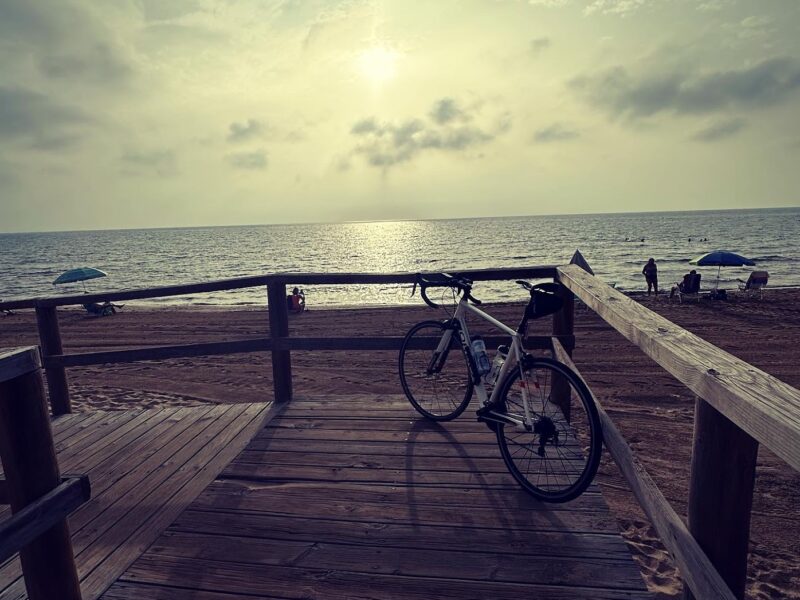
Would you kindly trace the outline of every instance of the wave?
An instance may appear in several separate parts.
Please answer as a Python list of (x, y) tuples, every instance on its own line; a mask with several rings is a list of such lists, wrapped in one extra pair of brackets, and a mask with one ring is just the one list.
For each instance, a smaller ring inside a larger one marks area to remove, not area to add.
[(795, 258), (778, 255), (767, 255), (763, 256), (759, 256), (753, 257), (750, 259), (756, 262), (763, 261), (792, 261), (796, 260)]

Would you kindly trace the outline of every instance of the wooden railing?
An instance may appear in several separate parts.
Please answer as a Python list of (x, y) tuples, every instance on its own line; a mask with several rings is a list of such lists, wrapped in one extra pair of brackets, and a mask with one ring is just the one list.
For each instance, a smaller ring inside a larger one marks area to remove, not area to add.
[(0, 481), (0, 504), (11, 504), (12, 516), (0, 523), (0, 564), (19, 551), (28, 597), (32, 600), (47, 600), (51, 599), (80, 600), (81, 594), (66, 518), (76, 508), (90, 498), (89, 479), (84, 476), (61, 479), (56, 458), (42, 381), (38, 349), (34, 347), (0, 351), (0, 452), (5, 478)]
[[(800, 392), (668, 321), (603, 283), (576, 265), (466, 271), (461, 272), (476, 281), (513, 279), (552, 278), (562, 284), (563, 308), (553, 317), (553, 335), (527, 338), (525, 346), (551, 350), (557, 358), (577, 369), (571, 359), (574, 342), (574, 297), (582, 301), (697, 395), (688, 527), (664, 497), (598, 401), (606, 446), (681, 571), (687, 598), (743, 598), (746, 578), (747, 547), (758, 443), (762, 443), (795, 469), (800, 469)], [(280, 274), (159, 288), (0, 303), (0, 309), (35, 308), (54, 414), (70, 411), (65, 369), (72, 366), (271, 350), (275, 399), (283, 403), (292, 398), (291, 350), (391, 350), (399, 348), (402, 337), (347, 337), (321, 338), (289, 337), (286, 285), (339, 284), (401, 284), (414, 282), (414, 274)], [(255, 339), (63, 355), (55, 307), (94, 301), (118, 301), (233, 289), (267, 285), (271, 336)], [(504, 338), (487, 338), (487, 345), (501, 343)]]
[[(223, 354), (264, 351), (271, 351), (274, 395), (277, 402), (288, 402), (292, 396), (291, 350), (397, 350), (402, 342), (402, 336), (317, 338), (289, 337), (287, 305), (286, 301), (287, 285), (412, 284), (416, 275), (408, 273), (384, 274), (329, 274), (300, 273), (265, 275), (174, 286), (110, 292), (98, 294), (41, 298), (0, 303), (0, 310), (35, 308), (43, 363), (45, 369), (52, 412), (56, 415), (72, 412), (65, 368), (69, 367)], [(61, 337), (56, 307), (106, 301), (123, 301), (265, 286), (267, 290), (270, 336), (260, 338), (185, 345), (147, 347), (128, 350), (70, 354), (63, 354)], [(459, 271), (475, 281), (552, 278), (556, 275), (556, 266), (537, 266), (533, 267)], [(550, 337), (528, 337), (527, 347), (550, 348)], [(565, 337), (562, 342), (571, 347), (575, 340)], [(498, 339), (488, 339), (487, 343), (504, 343)]]
[[(606, 446), (679, 568), (686, 585), (685, 598), (744, 598), (751, 510), (758, 445), (763, 444), (796, 470), (800, 470), (800, 391), (685, 330), (620, 293), (575, 265), (557, 268), (557, 280), (635, 345), (696, 394), (693, 450), (689, 492), (688, 529), (658, 489), (599, 403)], [(572, 364), (568, 351), (554, 341), (554, 353), (563, 361)]]

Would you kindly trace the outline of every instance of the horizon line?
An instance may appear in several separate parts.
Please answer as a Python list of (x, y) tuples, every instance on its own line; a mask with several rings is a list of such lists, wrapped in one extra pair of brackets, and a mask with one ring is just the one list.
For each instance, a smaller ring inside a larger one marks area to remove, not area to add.
[(331, 221), (303, 221), (280, 223), (246, 223), (222, 225), (169, 225), (165, 226), (94, 229), (44, 230), (32, 231), (0, 231), (0, 235), (15, 235), (49, 233), (82, 233), (97, 232), (138, 231), (223, 228), (260, 227), (272, 227), (306, 225), (334, 225), (380, 223), (389, 223), (493, 219), (506, 219), (540, 217), (600, 216), (609, 215), (645, 215), (693, 213), (743, 212), (752, 211), (783, 210), (800, 210), (800, 206), (770, 206), (768, 207), (749, 207), (679, 210), (623, 211), (599, 212), (587, 212), (536, 214), (527, 214), (492, 216), (488, 215), (478, 216), (452, 217), (375, 219)]

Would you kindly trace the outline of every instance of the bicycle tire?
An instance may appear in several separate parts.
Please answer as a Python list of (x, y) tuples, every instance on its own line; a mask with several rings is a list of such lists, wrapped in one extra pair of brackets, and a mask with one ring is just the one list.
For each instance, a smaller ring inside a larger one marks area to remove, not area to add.
[(425, 349), (415, 348), (414, 340), (424, 337), (431, 337), (439, 341), (447, 328), (441, 321), (423, 321), (412, 327), (404, 337), (399, 356), (399, 376), (404, 393), (414, 408), (426, 418), (436, 421), (446, 421), (454, 419), (464, 412), (469, 404), (474, 388), (467, 359), (464, 355), (458, 334), (453, 330), (449, 346), (438, 360), (434, 361), (435, 349)]
[[(522, 370), (529, 393), (530, 409), (534, 418), (536, 432), (501, 422), (497, 423), (495, 429), (502, 457), (511, 474), (524, 489), (539, 500), (555, 503), (567, 502), (577, 497), (587, 489), (596, 474), (602, 450), (602, 427), (591, 395), (585, 383), (567, 366), (557, 361), (545, 358), (524, 360)], [(496, 411), (521, 421), (524, 411), (521, 401), (521, 386), (515, 384), (520, 378), (520, 369), (515, 367), (503, 382)], [(565, 411), (552, 398), (553, 375), (563, 378), (570, 391), (570, 409)]]

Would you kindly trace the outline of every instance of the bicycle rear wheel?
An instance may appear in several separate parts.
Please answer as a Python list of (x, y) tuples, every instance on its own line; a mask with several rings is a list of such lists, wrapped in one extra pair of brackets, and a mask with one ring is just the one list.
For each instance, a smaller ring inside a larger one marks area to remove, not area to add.
[[(412, 327), (406, 335), (400, 350), (399, 361), (399, 374), (402, 387), (408, 399), (418, 412), (430, 419), (438, 421), (450, 420), (459, 416), (468, 406), (473, 390), (473, 385), (468, 363), (463, 353), (458, 333), (438, 321), (424, 321)], [(440, 354), (436, 352), (436, 346), (445, 334), (450, 334), (450, 341), (447, 348)]]
[[(538, 499), (549, 502), (565, 502), (576, 498), (589, 486), (598, 468), (602, 446), (602, 430), (597, 411), (587, 387), (575, 373), (562, 363), (544, 358), (526, 360), (522, 369), (522, 381), (519, 369), (514, 369), (503, 382), (497, 411), (521, 425), (497, 422), (496, 433), (502, 456), (510, 472), (523, 488)], [(529, 429), (524, 426), (523, 389), (527, 390), (529, 406), (533, 424)]]

